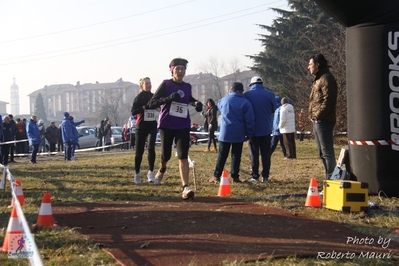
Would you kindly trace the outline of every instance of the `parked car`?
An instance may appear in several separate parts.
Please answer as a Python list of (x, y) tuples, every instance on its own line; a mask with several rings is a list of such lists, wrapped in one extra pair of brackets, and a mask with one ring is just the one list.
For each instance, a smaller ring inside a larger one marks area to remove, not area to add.
[(112, 136), (111, 137), (111, 141), (112, 145), (122, 142), (122, 133), (123, 129), (122, 127), (118, 127), (114, 126), (116, 127), (111, 127)]
[(92, 148), (97, 146), (99, 142), (99, 141), (96, 135), (96, 127), (92, 126), (82, 126), (76, 128), (78, 132), (79, 142), (77, 145), (78, 150), (79, 149)]

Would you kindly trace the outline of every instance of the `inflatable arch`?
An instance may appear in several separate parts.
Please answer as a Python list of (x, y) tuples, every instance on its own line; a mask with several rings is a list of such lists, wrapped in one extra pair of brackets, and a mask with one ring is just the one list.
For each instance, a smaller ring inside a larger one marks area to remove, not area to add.
[(346, 47), (346, 55), (347, 71), (346, 75), (347, 85), (348, 123), (349, 154), (350, 170), (359, 181), (369, 183), (370, 194), (375, 194), (382, 190), (388, 196), (399, 196), (399, 1), (393, 0), (314, 0), (318, 5), (325, 10), (347, 28)]

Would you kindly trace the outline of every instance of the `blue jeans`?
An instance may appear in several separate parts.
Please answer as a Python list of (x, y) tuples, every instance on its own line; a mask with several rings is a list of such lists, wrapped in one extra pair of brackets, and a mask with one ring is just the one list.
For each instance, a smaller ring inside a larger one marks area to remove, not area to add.
[(283, 136), (282, 134), (280, 135), (273, 135), (271, 139), (270, 154), (272, 155), (276, 148), (278, 143), (280, 142), (280, 144), (284, 157), (286, 157), (286, 151), (283, 140)]
[(218, 178), (219, 180), (221, 176), (230, 150), (230, 146), (232, 147), (231, 158), (231, 167), (230, 174), (233, 179), (238, 179), (239, 177), (239, 172), (241, 160), (242, 151), (243, 143), (235, 143), (223, 142), (219, 141), (219, 146), (218, 157), (216, 165), (214, 172), (214, 177)]
[(253, 137), (249, 140), (248, 145), (249, 155), (251, 163), (251, 176), (255, 179), (259, 179), (259, 155), (261, 156), (262, 168), (263, 168), (261, 174), (263, 179), (267, 180), (269, 176), (270, 169), (271, 163), (271, 155), (270, 150), (271, 142), (271, 138), (270, 134), (265, 136), (259, 136)]
[(70, 159), (71, 161), (72, 147), (72, 143), (70, 142), (64, 142), (64, 159), (69, 161)]
[(317, 146), (319, 155), (322, 160), (325, 170), (326, 175), (326, 179), (330, 179), (336, 165), (335, 154), (333, 144), (333, 133), (334, 123), (327, 121), (322, 121), (319, 123), (313, 122), (313, 127)]

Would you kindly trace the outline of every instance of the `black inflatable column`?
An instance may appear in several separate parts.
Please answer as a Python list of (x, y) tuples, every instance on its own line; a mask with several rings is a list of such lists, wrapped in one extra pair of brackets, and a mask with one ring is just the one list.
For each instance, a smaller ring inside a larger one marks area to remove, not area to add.
[(315, 0), (319, 5), (347, 27), (347, 38), (346, 43), (348, 123), (349, 154), (351, 171), (358, 181), (369, 183), (370, 193), (375, 194), (381, 190), (389, 196), (399, 196), (399, 1), (355, 0), (350, 1), (332, 0)]

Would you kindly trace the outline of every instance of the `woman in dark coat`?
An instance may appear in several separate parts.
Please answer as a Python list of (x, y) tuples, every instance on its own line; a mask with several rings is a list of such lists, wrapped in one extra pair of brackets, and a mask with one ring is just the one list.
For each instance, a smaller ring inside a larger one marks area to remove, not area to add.
[[(209, 135), (208, 136), (208, 145), (206, 149), (205, 148), (205, 152), (212, 151), (217, 151), (217, 147), (215, 135), (215, 131), (216, 131), (218, 126), (217, 117), (218, 108), (215, 103), (211, 98), (209, 98), (206, 103), (206, 113), (205, 117), (207, 118), (208, 130)], [(214, 148), (210, 150), (211, 145), (213, 141)]]

